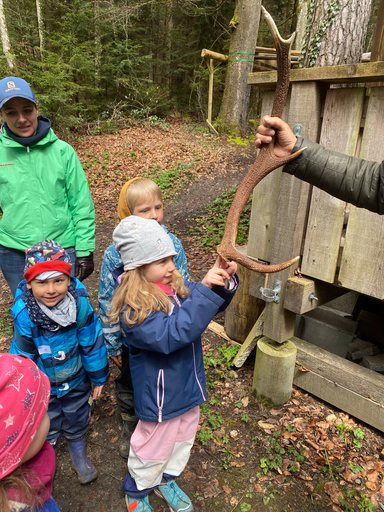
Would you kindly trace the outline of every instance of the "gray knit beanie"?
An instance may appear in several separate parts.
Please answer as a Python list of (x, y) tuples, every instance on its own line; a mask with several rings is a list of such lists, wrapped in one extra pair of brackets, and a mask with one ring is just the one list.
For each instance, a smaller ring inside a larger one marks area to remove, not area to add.
[(131, 215), (123, 219), (115, 229), (113, 235), (113, 239), (116, 249), (120, 252), (125, 271), (131, 270), (139, 267), (170, 256), (174, 256), (177, 254), (171, 239), (157, 221), (151, 219), (147, 219)]

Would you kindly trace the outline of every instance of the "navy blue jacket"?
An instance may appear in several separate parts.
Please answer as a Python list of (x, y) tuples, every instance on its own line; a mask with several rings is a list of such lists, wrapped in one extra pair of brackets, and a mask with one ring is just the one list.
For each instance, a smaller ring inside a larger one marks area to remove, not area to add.
[(168, 316), (162, 312), (152, 312), (141, 325), (128, 326), (124, 319), (124, 309), (120, 314), (120, 323), (126, 335), (123, 340), (129, 347), (129, 359), (134, 391), (135, 412), (140, 420), (152, 422), (159, 422), (179, 416), (206, 400), (206, 390), (201, 336), (216, 313), (226, 307), (230, 302), (237, 287), (232, 292), (215, 285), (212, 290), (202, 284), (185, 281), (185, 285), (191, 290), (191, 295), (185, 300), (179, 299), (175, 300), (170, 296), (173, 303), (171, 312)]

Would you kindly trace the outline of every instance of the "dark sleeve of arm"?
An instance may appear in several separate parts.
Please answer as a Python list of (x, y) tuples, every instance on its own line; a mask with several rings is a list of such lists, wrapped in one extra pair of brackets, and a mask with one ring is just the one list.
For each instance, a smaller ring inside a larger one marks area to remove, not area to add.
[(380, 163), (366, 160), (327, 150), (320, 145), (299, 137), (292, 153), (303, 147), (308, 147), (298, 158), (284, 167), (284, 171), (323, 190), (331, 195), (356, 206), (380, 214), (384, 214), (384, 162)]

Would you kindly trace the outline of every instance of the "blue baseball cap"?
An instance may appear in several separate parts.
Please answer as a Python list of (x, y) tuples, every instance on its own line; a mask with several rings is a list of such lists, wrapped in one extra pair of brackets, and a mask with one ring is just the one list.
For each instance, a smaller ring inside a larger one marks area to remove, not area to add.
[(32, 89), (28, 83), (24, 79), (17, 77), (10, 76), (0, 80), (0, 110), (6, 102), (12, 98), (17, 97), (24, 98), (32, 102), (36, 105), (37, 101)]

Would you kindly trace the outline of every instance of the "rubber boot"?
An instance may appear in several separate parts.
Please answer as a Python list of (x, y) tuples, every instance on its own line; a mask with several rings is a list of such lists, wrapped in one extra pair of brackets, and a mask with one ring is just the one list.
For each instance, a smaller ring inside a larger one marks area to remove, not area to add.
[(67, 440), (68, 449), (72, 462), (72, 468), (76, 471), (78, 475), (78, 479), (81, 484), (85, 484), (94, 481), (98, 475), (96, 470), (87, 456), (85, 452), (85, 443), (84, 438), (82, 439), (73, 441)]
[(122, 430), (119, 442), (119, 455), (125, 459), (128, 459), (130, 448), (130, 439), (136, 427), (138, 421), (136, 417), (132, 417), (125, 414), (122, 415), (123, 421)]

